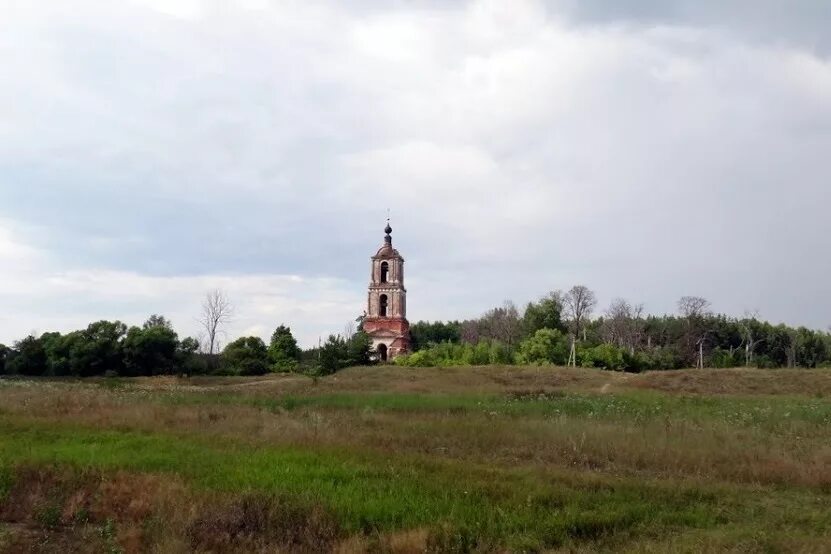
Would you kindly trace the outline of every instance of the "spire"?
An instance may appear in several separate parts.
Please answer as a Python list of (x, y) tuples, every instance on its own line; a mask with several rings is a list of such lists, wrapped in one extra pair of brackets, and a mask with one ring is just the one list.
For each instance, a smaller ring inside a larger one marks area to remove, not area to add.
[(391, 235), (392, 229), (390, 225), (390, 221), (388, 216), (386, 226), (384, 230), (385, 232), (385, 242), (389, 244), (391, 244)]

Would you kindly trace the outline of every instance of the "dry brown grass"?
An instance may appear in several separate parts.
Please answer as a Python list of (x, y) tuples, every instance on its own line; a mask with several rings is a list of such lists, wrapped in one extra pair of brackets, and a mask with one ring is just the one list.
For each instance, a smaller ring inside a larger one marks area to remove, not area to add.
[(585, 369), (467, 368), (418, 370), (391, 368), (355, 368), (315, 383), (303, 376), (279, 376), (241, 381), (213, 378), (182, 380), (174, 378), (143, 378), (123, 389), (109, 389), (82, 383), (51, 383), (35, 386), (0, 387), (0, 405), (6, 413), (40, 422), (62, 421), (98, 428), (174, 432), (190, 437), (222, 438), (261, 444), (280, 444), (304, 447), (335, 447), (358, 451), (368, 449), (380, 453), (405, 453), (507, 467), (526, 466), (530, 468), (573, 467), (624, 475), (719, 479), (747, 483), (796, 484), (831, 489), (831, 430), (796, 421), (776, 431), (717, 420), (705, 421), (670, 416), (642, 421), (535, 415), (512, 417), (483, 413), (413, 412), (311, 408), (272, 411), (242, 404), (174, 404), (155, 402), (157, 394), (183, 390), (189, 394), (233, 392), (234, 396), (268, 398), (287, 392), (309, 395), (343, 392), (489, 392), (523, 392), (534, 386), (537, 392), (564, 390), (619, 393), (646, 388), (704, 395), (707, 390), (721, 393), (758, 391), (767, 394), (822, 389), (826, 374), (817, 370), (797, 378), (795, 371), (732, 370), (723, 374), (692, 371), (656, 373), (634, 376)]
[(405, 368), (393, 366), (350, 368), (331, 376), (314, 381), (308, 377), (290, 374), (240, 378), (206, 377), (179, 378), (170, 376), (137, 378), (132, 381), (134, 386), (150, 391), (222, 391), (253, 392), (267, 394), (303, 393), (311, 390), (319, 392), (465, 393), (486, 393), (531, 390), (611, 391), (633, 389), (652, 390), (670, 393), (712, 395), (801, 395), (815, 397), (831, 396), (831, 369), (787, 369), (765, 370), (749, 368), (661, 371), (629, 374), (587, 368), (499, 366), (433, 368)]
[(596, 390), (608, 383), (622, 383), (628, 378), (624, 374), (590, 369), (574, 368), (549, 368), (518, 366), (486, 366), (439, 368), (399, 368), (392, 365), (375, 368), (351, 368), (320, 381), (318, 387), (321, 391), (348, 392), (440, 393), (448, 394), (459, 393), (506, 393), (530, 390)]
[[(340, 527), (333, 515), (318, 505), (300, 504), (287, 499), (248, 492), (236, 495), (193, 491), (174, 476), (122, 472), (106, 473), (37, 467), (18, 469), (14, 485), (0, 506), (0, 552), (34, 552), (47, 554), (118, 552), (137, 554), (148, 552), (171, 554), (191, 552), (206, 553), (307, 553), (330, 552), (342, 554), (377, 552), (392, 554), (413, 554), (427, 552), (444, 552), (449, 529), (415, 529), (384, 533), (347, 535)], [(480, 550), (494, 552), (494, 547)]]
[(670, 371), (656, 371), (635, 375), (625, 382), (627, 387), (655, 390), (672, 393), (711, 395), (800, 395), (816, 397), (825, 397), (831, 395), (831, 369), (788, 369), (766, 370), (738, 368), (736, 369), (717, 369)]
[(292, 374), (279, 374), (255, 377), (198, 377), (183, 378), (168, 376), (135, 378), (131, 380), (131, 386), (148, 391), (213, 392), (217, 391), (266, 394), (346, 392), (428, 393), (501, 393), (531, 389), (548, 390), (597, 390), (609, 383), (615, 384), (627, 382), (629, 375), (586, 368), (510, 366), (485, 366), (438, 368), (406, 368), (389, 365), (385, 366), (348, 368), (336, 374), (315, 380), (309, 377)]
[(174, 476), (119, 472), (108, 474), (92, 471), (79, 473), (75, 471), (25, 467), (18, 469), (13, 487), (0, 506), (0, 520), (8, 525), (7, 551), (59, 552), (58, 547), (75, 552), (102, 552), (116, 547), (128, 554), (146, 552), (151, 549), (160, 552), (288, 552), (305, 553), (330, 551), (344, 535), (333, 516), (317, 505), (299, 505), (273, 497), (251, 493), (239, 495), (195, 493)]

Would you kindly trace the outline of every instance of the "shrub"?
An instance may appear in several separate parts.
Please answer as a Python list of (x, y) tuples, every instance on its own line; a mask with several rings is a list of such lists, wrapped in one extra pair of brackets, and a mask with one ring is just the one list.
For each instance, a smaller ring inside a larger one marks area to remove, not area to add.
[(614, 370), (621, 370), (626, 368), (624, 351), (615, 345), (606, 343), (591, 348), (587, 348), (578, 350), (578, 358), (582, 367), (591, 367)]
[(482, 340), (475, 344), (466, 343), (462, 344), (447, 342), (434, 344), (429, 347), (407, 355), (398, 356), (395, 360), (395, 364), (407, 367), (439, 367), (448, 366), (502, 364), (512, 363), (513, 355), (509, 347), (500, 341)]
[(567, 338), (561, 331), (553, 329), (541, 329), (535, 332), (533, 336), (520, 343), (516, 359), (518, 363), (525, 364), (552, 364), (563, 365), (568, 361), (569, 346)]
[(226, 370), (239, 375), (261, 375), (267, 373), (269, 369), (268, 356), (268, 352), (265, 344), (260, 337), (242, 337), (227, 345), (222, 355), (222, 360)]
[(711, 366), (717, 368), (730, 368), (742, 366), (744, 362), (743, 353), (736, 348), (732, 353), (728, 350), (716, 347), (712, 352), (709, 358)]

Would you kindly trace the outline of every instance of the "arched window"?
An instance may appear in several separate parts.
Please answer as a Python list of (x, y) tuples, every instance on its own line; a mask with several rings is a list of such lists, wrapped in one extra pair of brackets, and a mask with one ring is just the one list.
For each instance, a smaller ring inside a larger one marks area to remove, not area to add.
[(378, 345), (377, 350), (378, 356), (380, 361), (384, 362), (387, 361), (388, 357), (388, 349), (386, 345), (382, 343)]
[(388, 298), (386, 294), (382, 294), (380, 297), (380, 308), (379, 312), (381, 317), (386, 317), (387, 315), (388, 303)]
[(381, 271), (380, 282), (385, 284), (388, 280), (389, 266), (388, 262), (385, 261), (381, 263)]

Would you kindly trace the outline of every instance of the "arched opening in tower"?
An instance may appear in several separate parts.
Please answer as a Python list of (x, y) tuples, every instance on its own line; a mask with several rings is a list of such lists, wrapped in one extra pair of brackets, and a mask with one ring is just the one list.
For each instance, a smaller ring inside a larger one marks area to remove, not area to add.
[(387, 361), (388, 357), (388, 349), (386, 345), (382, 343), (378, 345), (377, 350), (379, 358), (379, 360), (383, 362)]
[(381, 317), (385, 317), (387, 316), (388, 306), (388, 298), (386, 294), (382, 294), (380, 297), (380, 308), (379, 312)]
[(388, 281), (389, 266), (388, 262), (385, 261), (381, 263), (381, 274), (380, 279), (381, 283), (387, 283)]

